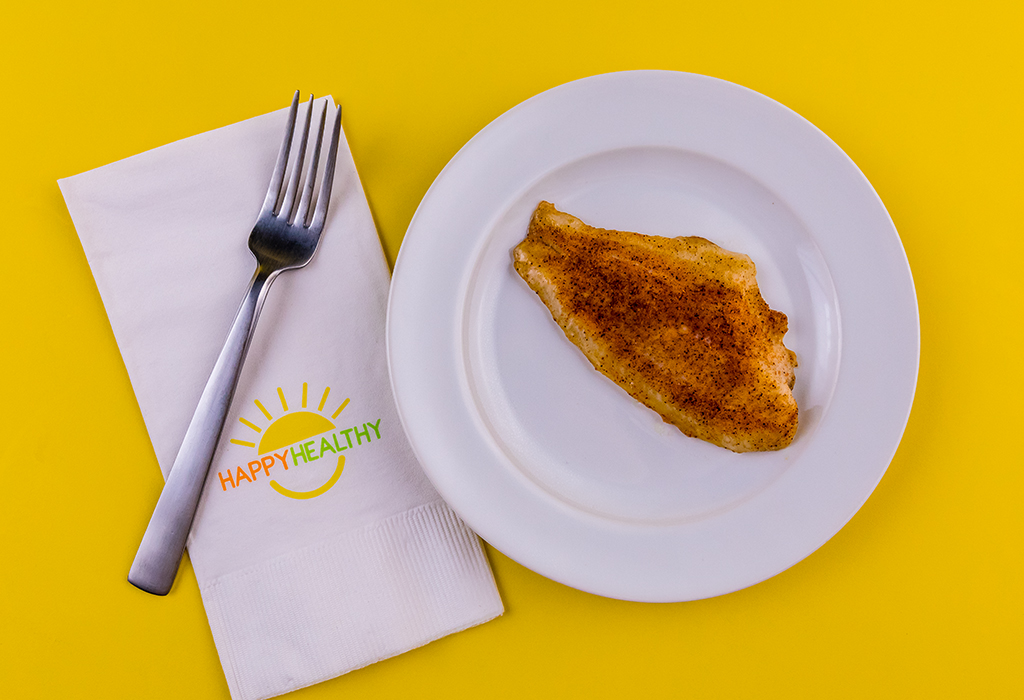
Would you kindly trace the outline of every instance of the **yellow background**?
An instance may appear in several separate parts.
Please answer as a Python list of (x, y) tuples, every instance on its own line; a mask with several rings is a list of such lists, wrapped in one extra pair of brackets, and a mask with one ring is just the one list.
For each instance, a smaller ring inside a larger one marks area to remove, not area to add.
[(191, 569), (186, 565), (170, 597), (153, 598), (130, 587), (124, 577), (162, 482), (128, 379), (56, 180), (156, 146), (285, 106), (294, 88), (334, 96), (344, 105), (347, 134), (391, 263), (419, 200), (448, 159), (478, 130), (523, 99), (566, 81), (606, 71), (647, 68), (693, 71), (741, 83), (795, 109), (835, 140), (868, 176), (892, 215), (911, 262), (921, 309), (921, 372), (914, 410), (898, 453), (873, 497), (839, 534), (804, 562), (760, 585), (720, 598), (684, 604), (644, 605), (597, 598), (551, 582), (488, 549), (508, 612), (503, 618), (290, 696), (297, 698), (664, 698), (974, 698), (1022, 697), (1022, 450), (1022, 239), (1024, 24), (1020, 2), (621, 2), (307, 2), (301, 15), (287, 20), (281, 3), (99, 1), (86, 4), (24, 3), (4, 8), (0, 49), (1, 235), (4, 272), (0, 285), (0, 475), (0, 696), (14, 698), (226, 698), (227, 693)]

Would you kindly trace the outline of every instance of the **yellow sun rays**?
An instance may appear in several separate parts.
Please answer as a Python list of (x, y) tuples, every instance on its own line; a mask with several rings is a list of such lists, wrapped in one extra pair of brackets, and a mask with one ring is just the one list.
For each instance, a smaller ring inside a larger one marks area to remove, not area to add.
[(337, 410), (332, 414), (331, 418), (334, 419), (340, 414), (349, 403), (350, 399), (346, 398), (341, 404)]
[(258, 433), (263, 431), (257, 426), (243, 417), (240, 417), (239, 420), (240, 422)]
[[(256, 399), (253, 403), (271, 424), (276, 420), (274, 415), (268, 410), (260, 400)], [(326, 386), (316, 411), (323, 413), (332, 388)], [(264, 430), (255, 423), (243, 417), (238, 417), (240, 423), (258, 434)], [(282, 387), (277, 387), (277, 393), (283, 412), (287, 413), (290, 410)], [(306, 410), (308, 398), (308, 383), (303, 381), (301, 393), (301, 408)], [(230, 443), (246, 447), (256, 447), (255, 441), (231, 438)], [(349, 403), (351, 399), (345, 398), (331, 416), (332, 419), (336, 419)]]

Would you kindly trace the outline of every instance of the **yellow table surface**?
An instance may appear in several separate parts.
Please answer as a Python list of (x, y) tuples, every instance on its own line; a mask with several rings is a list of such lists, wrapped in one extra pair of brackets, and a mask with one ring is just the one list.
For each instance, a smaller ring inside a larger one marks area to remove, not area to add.
[(842, 531), (806, 560), (762, 584), (719, 598), (689, 603), (649, 605), (597, 598), (550, 581), (487, 548), (508, 612), (500, 619), (289, 696), (297, 698), (623, 697), (766, 698), (1022, 697), (1022, 486), (1022, 218), (1024, 167), (1024, 16), (1020, 2), (552, 2), (306, 2), (307, 21), (284, 21), (281, 3), (95, 1), (91, 3), (19, 3), (5, 8), (0, 48), (2, 232), (0, 450), (0, 697), (227, 698), (227, 692), (191, 568), (186, 564), (168, 598), (148, 597), (125, 582), (126, 571), (162, 483), (146, 431), (94, 282), (55, 180), (173, 141), (282, 107), (295, 88), (336, 97), (344, 106), (348, 138), (391, 263), (422, 194), (453, 154), (490, 120), (537, 92), (577, 78), (614, 70), (656, 68), (702, 73), (746, 85), (793, 108), (833, 138), (864, 171), (890, 212), (910, 259), (920, 303), (922, 348), (917, 397), (902, 444), (875, 494)]

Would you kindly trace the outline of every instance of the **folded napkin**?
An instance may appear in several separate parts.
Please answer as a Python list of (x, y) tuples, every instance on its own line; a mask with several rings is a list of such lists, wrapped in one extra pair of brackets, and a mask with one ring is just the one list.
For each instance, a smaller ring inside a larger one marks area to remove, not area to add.
[[(239, 700), (267, 698), (325, 680), (494, 618), (504, 611), (479, 540), (437, 495), (419, 468), (402, 431), (388, 383), (384, 334), (389, 272), (347, 143), (342, 137), (329, 215), (318, 253), (306, 269), (283, 273), (269, 290), (192, 529), (188, 549), (232, 698)], [(263, 199), (285, 124), (286, 109), (183, 140), (59, 182), (95, 278), (161, 467), (166, 476), (255, 266), (246, 241)]]

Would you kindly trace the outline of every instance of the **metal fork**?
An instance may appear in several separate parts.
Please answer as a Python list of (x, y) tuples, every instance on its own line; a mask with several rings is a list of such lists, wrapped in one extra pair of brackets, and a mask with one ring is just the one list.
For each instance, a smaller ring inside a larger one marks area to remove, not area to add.
[[(327, 213), (337, 156), (341, 119), (340, 105), (336, 111), (325, 169), (311, 220), (309, 216), (328, 106), (325, 101), (314, 138), (308, 138), (315, 101), (310, 97), (296, 159), (285, 187), (285, 179), (299, 104), (299, 94), (296, 90), (289, 112), (286, 131), (264, 203), (249, 238), (248, 245), (257, 262), (255, 272), (180, 447), (128, 575), (129, 582), (143, 590), (156, 595), (166, 595), (171, 588), (182, 557), (188, 535), (258, 317), (271, 283), (282, 271), (304, 267), (316, 253)], [(300, 176), (309, 140), (313, 148), (304, 180)], [(305, 183), (299, 196), (300, 181)]]

